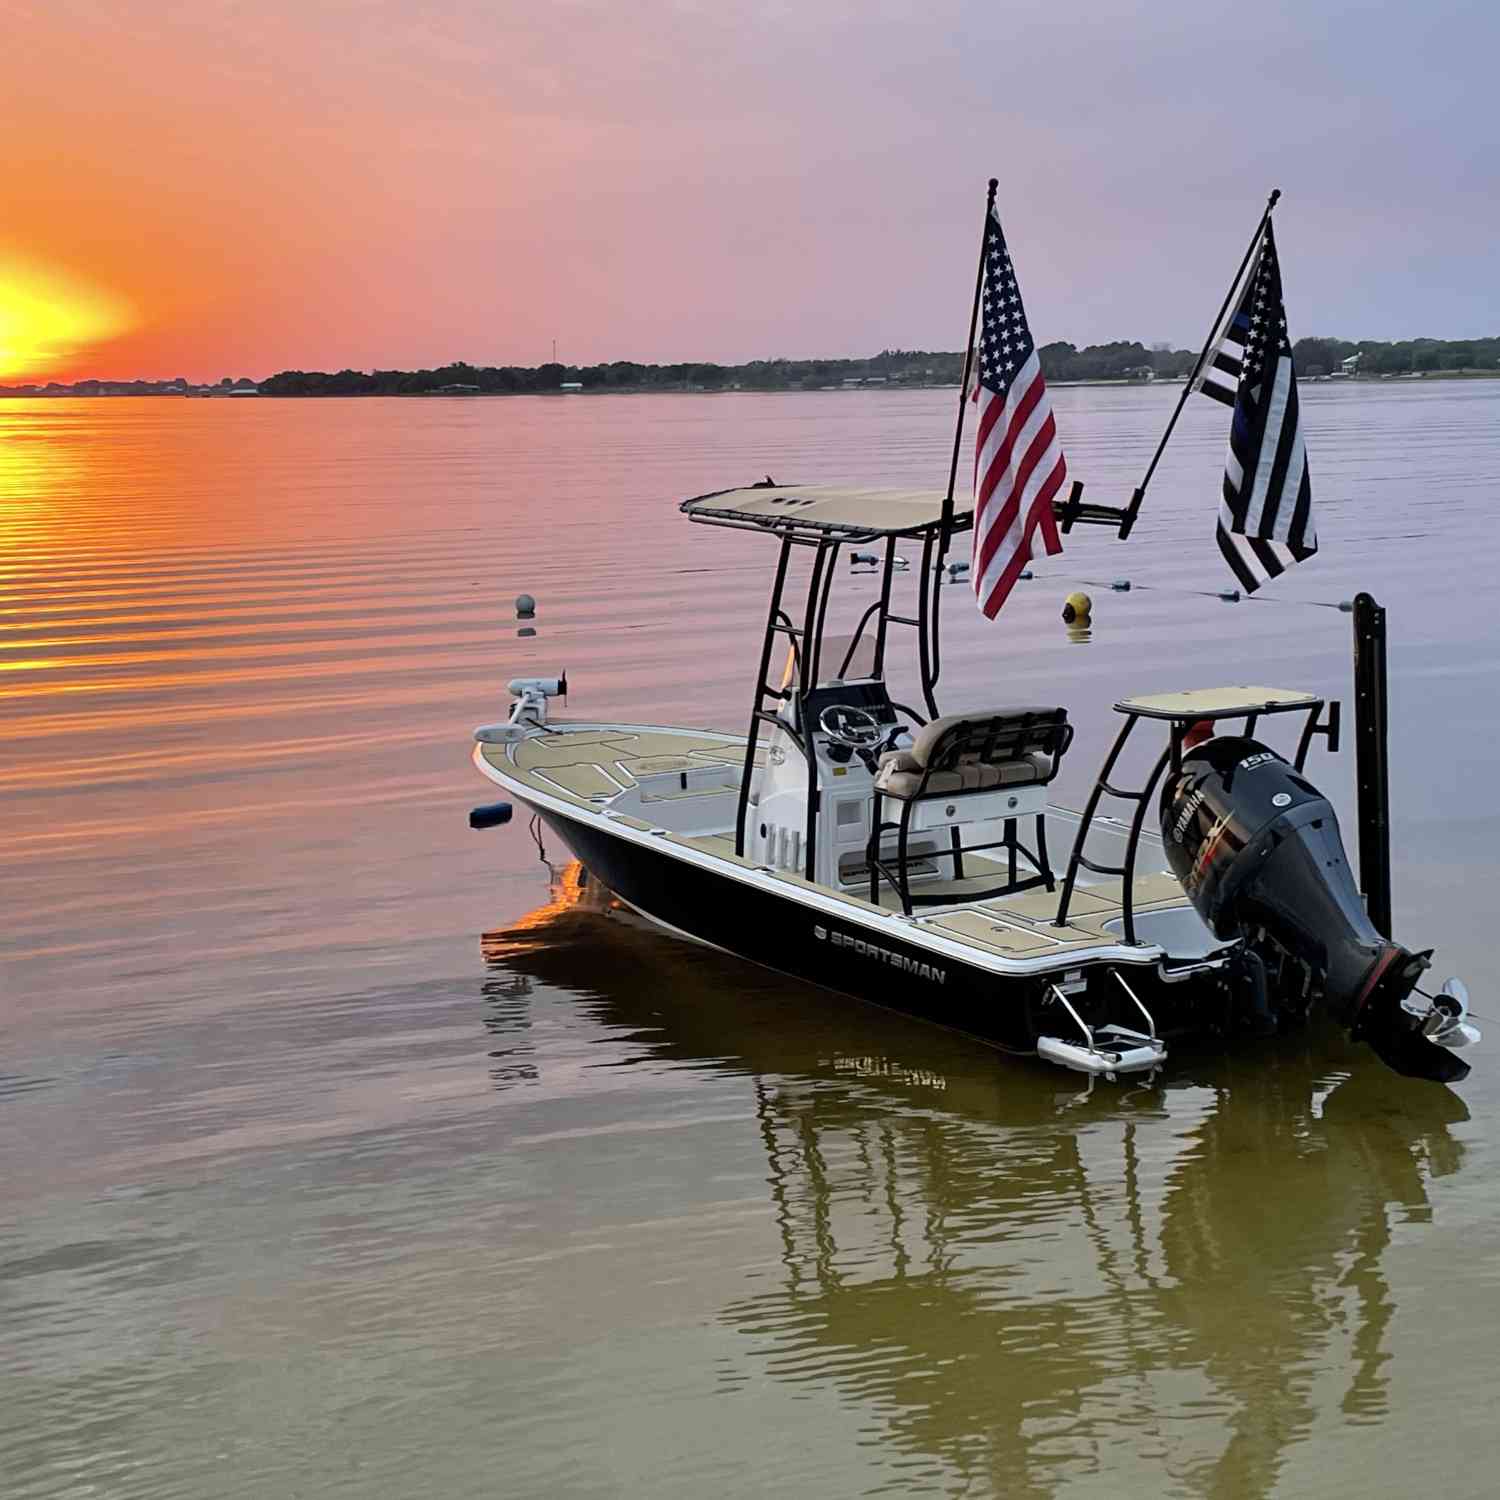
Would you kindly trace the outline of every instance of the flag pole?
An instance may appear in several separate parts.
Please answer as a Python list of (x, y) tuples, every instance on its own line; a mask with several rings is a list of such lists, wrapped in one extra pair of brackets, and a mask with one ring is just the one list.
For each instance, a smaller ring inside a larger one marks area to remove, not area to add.
[(987, 199), (970, 321), (964, 357), (949, 478), (942, 508), (934, 573), (927, 574), (931, 553), (924, 547), (924, 576), (920, 585), (921, 600), (924, 604), (931, 589), (931, 610), (920, 609), (919, 656), (927, 705), (936, 718), (937, 710), (932, 694), (941, 670), (940, 616), (941, 592), (947, 553), (952, 531), (955, 491), (979, 313), (983, 292), (988, 238), (999, 180), (991, 177), (988, 182)]
[(1128, 535), (1162, 455), (1205, 360), (1273, 211), (1282, 195), (1279, 188), (1271, 192), (1267, 204), (1219, 311), (1212, 324), (1206, 341), (1191, 369), (1167, 426), (1141, 483), (1134, 491), (1120, 533), (1121, 540)]
[(987, 242), (999, 180), (991, 177), (988, 183), (987, 199), (975, 289), (963, 366), (950, 472), (942, 513), (942, 527), (939, 563), (945, 557), (952, 524), (956, 479), (960, 457), (970, 376), (972, 371), (973, 351), (983, 290)]

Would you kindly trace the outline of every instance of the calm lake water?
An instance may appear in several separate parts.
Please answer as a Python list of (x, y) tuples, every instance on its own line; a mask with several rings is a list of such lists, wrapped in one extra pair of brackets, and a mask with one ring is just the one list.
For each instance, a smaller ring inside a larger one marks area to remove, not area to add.
[[(943, 482), (954, 392), (583, 399), (0, 402), (0, 903), (0, 1494), (20, 1497), (651, 1495), (1491, 1495), (1496, 1487), (1492, 1377), (1500, 1255), (1500, 1025), (1456, 1090), (1404, 1081), (1329, 1034), (1176, 1057), (1154, 1085), (1096, 1086), (660, 937), (623, 916), (523, 826), (471, 834), (466, 809), (494, 794), (468, 764), (470, 727), (503, 716), (507, 677), (568, 669), (574, 717), (741, 726), (774, 549), (760, 539), (687, 526), (679, 499), (756, 478)], [(1348, 694), (1348, 616), (1326, 606), (1367, 587), (1390, 608), (1396, 936), (1469, 981), (1478, 1013), (1500, 1016), (1493, 942), (1500, 692), (1500, 382), (1304, 387), (1323, 553), (1260, 600), (1230, 605), (1212, 533), (1226, 422), (1211, 402), (1189, 412), (1130, 544), (1078, 533), (989, 627), (956, 591), (947, 614), (945, 703), (1064, 701), (1081, 728), (1060, 799), (1085, 793), (1124, 692), (1253, 680)], [(1063, 443), (1091, 498), (1120, 502), (1141, 473), (1175, 393), (1132, 387), (1056, 392)], [(1098, 600), (1089, 639), (1070, 640), (1057, 610), (1082, 578)], [(1314, 752), (1310, 773), (1346, 808), (1351, 755)], [(519, 638), (509, 601), (524, 588), (541, 600), (535, 637)]]

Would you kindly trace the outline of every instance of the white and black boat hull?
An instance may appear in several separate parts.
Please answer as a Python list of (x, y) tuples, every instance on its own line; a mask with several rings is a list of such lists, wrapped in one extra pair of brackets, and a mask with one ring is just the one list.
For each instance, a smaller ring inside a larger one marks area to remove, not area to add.
[[(1072, 1003), (1090, 1024), (1102, 1024), (1122, 1014), (1120, 990), (1110, 981), (1110, 964), (1083, 958), (1074, 969), (1025, 975), (1000, 974), (982, 964), (931, 949), (810, 906), (800, 897), (685, 864), (670, 849), (624, 840), (594, 820), (571, 818), (537, 808), (548, 828), (567, 845), (594, 877), (634, 910), (671, 931), (765, 967), (886, 1008), (970, 1034), (1009, 1051), (1032, 1053), (1040, 1038), (1069, 1028), (1051, 993), (1054, 983), (1067, 981)], [(1168, 981), (1157, 964), (1122, 966), (1132, 987), (1150, 1009), (1160, 1033), (1167, 1036), (1217, 1030), (1216, 1014), (1222, 1014), (1223, 988), (1218, 969), (1197, 965)]]

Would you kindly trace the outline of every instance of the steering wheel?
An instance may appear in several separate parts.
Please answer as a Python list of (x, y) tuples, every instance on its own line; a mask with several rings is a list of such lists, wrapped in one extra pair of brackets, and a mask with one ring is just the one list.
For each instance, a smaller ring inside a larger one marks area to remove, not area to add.
[(819, 716), (819, 727), (834, 742), (854, 750), (870, 750), (880, 744), (887, 731), (873, 715), (862, 709), (848, 705), (834, 704), (825, 708)]

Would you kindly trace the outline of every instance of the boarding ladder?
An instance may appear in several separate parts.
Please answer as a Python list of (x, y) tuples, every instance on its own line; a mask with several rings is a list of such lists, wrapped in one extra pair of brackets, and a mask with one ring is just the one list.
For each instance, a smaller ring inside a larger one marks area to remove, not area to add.
[(1044, 1000), (1059, 1005), (1082, 1037), (1082, 1043), (1051, 1035), (1038, 1036), (1037, 1053), (1041, 1058), (1071, 1070), (1112, 1079), (1118, 1075), (1152, 1071), (1166, 1060), (1166, 1044), (1157, 1036), (1154, 1018), (1118, 969), (1108, 970), (1146, 1025), (1145, 1031), (1116, 1022), (1090, 1026), (1071, 1002), (1063, 985), (1049, 984)]

